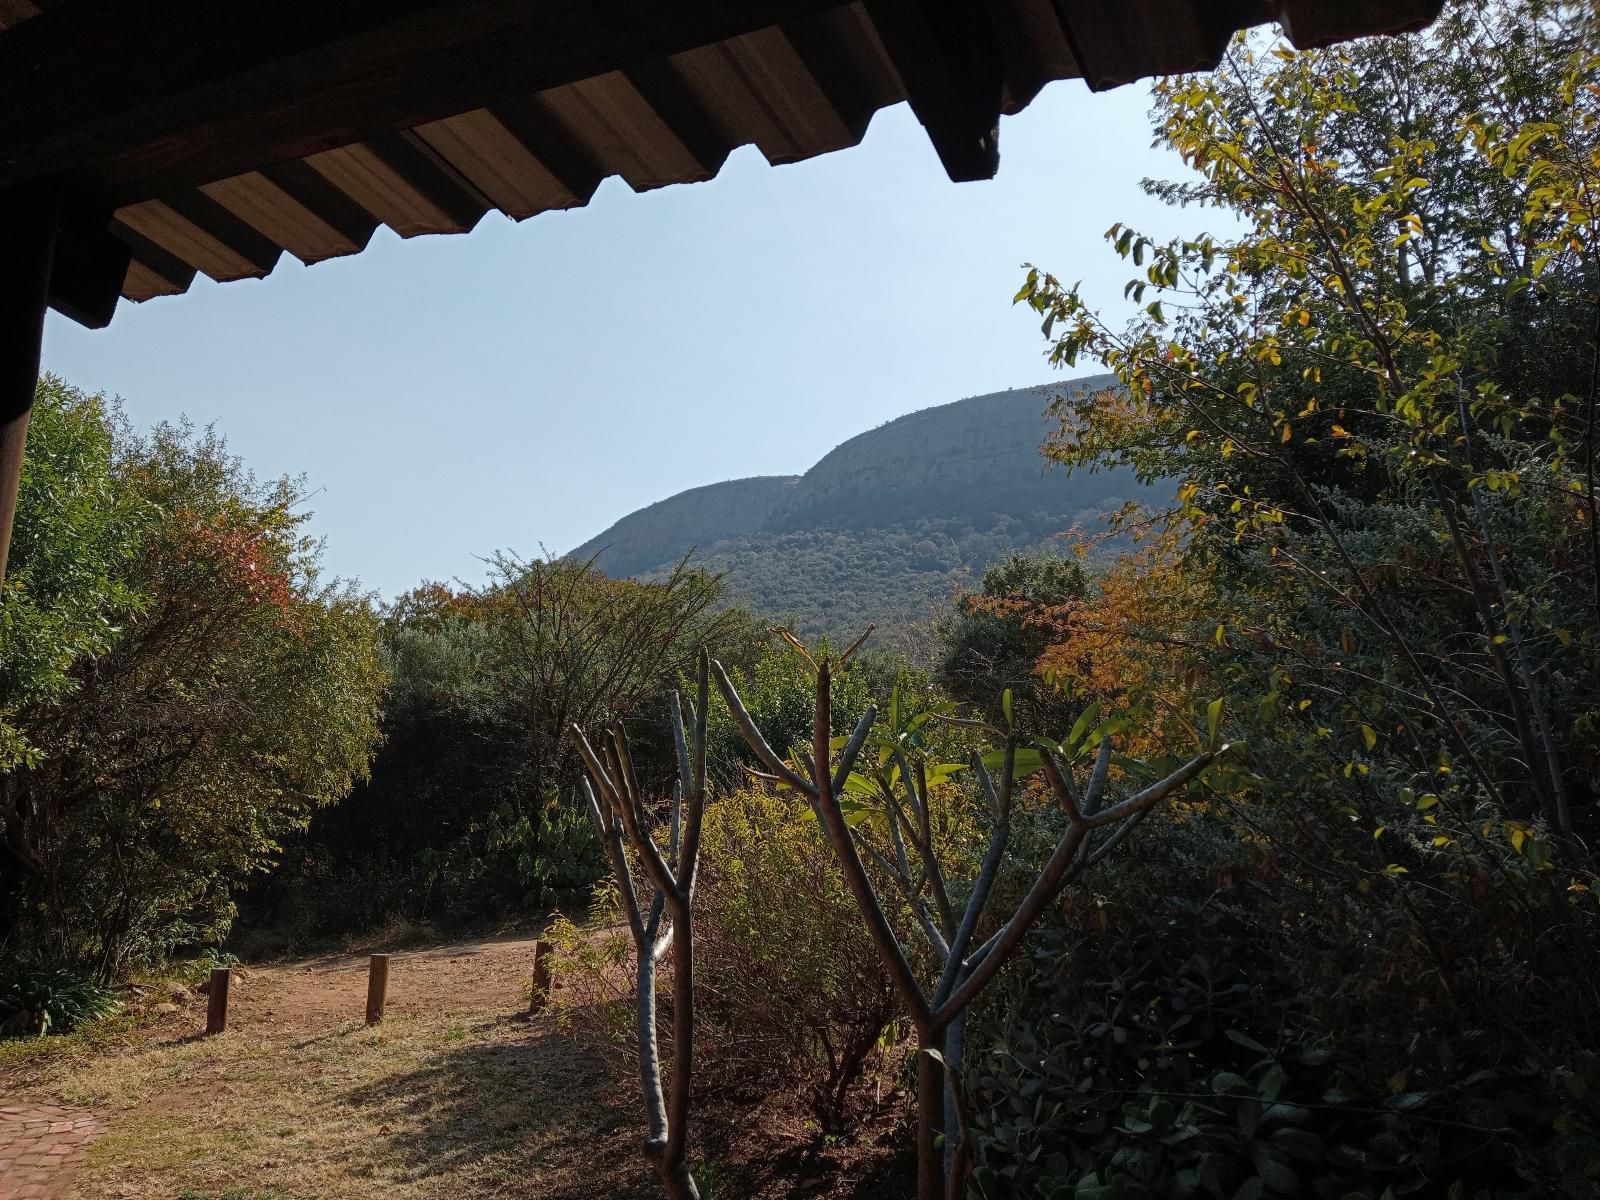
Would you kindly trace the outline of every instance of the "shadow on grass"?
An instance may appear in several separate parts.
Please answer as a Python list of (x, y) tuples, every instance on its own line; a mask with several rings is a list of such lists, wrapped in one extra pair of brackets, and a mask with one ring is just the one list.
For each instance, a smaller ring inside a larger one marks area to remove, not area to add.
[[(634, 1131), (632, 1114), (608, 1093), (603, 1070), (580, 1046), (550, 1029), (547, 1023), (507, 1017), (461, 1032), (461, 1045), (435, 1054), (424, 1066), (352, 1088), (340, 1101), (356, 1119), (374, 1126), (388, 1144), (375, 1148), (377, 1159), (398, 1165), (409, 1182), (448, 1182), (453, 1194), (548, 1200), (585, 1200), (598, 1196), (643, 1200), (654, 1195)], [(481, 1040), (493, 1028), (492, 1040)]]
[[(397, 1166), (406, 1181), (448, 1189), (447, 1194), (511, 1200), (657, 1200), (661, 1191), (640, 1152), (644, 1121), (632, 1086), (612, 1087), (595, 1052), (553, 1030), (547, 1020), (508, 1016), (460, 1030), (461, 1045), (435, 1054), (425, 1066), (351, 1089), (339, 1100), (360, 1123), (376, 1128), (383, 1143), (372, 1147), (374, 1159)], [(912, 1194), (908, 1157), (883, 1126), (864, 1132), (869, 1140), (852, 1147), (823, 1146), (786, 1121), (768, 1122), (765, 1113), (720, 1105), (697, 1114), (693, 1160), (712, 1186), (702, 1190), (707, 1200), (774, 1200), (799, 1196), (814, 1200), (880, 1200)]]

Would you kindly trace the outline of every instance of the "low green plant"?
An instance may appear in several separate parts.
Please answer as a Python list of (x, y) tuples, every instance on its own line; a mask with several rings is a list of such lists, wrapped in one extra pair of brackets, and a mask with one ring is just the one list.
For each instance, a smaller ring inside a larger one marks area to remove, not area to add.
[(66, 1033), (85, 1023), (114, 1014), (123, 1006), (116, 994), (86, 971), (67, 964), (15, 959), (0, 964), (0, 1037), (42, 1037), (52, 1033)]

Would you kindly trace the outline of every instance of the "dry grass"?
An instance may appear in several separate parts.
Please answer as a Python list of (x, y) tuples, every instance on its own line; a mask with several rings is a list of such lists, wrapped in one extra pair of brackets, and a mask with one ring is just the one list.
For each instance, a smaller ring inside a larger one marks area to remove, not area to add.
[(355, 1022), (316, 1036), (290, 1040), (240, 1033), (155, 1047), (143, 1053), (100, 1059), (63, 1082), (62, 1097), (110, 1116), (112, 1129), (93, 1149), (91, 1169), (79, 1188), (83, 1200), (145, 1200), (188, 1188), (209, 1196), (245, 1184), (295, 1197), (412, 1198), (495, 1194), (508, 1197), (616, 1195), (638, 1175), (628, 1147), (618, 1147), (628, 1167), (611, 1180), (596, 1180), (589, 1144), (604, 1126), (621, 1127), (594, 1091), (592, 1074), (568, 1042), (513, 1020), (466, 1022), (446, 1018), (397, 1018), (374, 1032)]
[[(504, 1200), (650, 1200), (660, 1195), (638, 1151), (642, 1128), (634, 1090), (548, 1015), (525, 1018), (532, 940), (514, 937), (419, 949), (392, 957), (387, 1018), (374, 1030), (363, 1025), (366, 957), (338, 955), (235, 972), (227, 1034), (202, 1039), (206, 998), (171, 983), (153, 987), (129, 1012), (69, 1037), (0, 1044), (0, 1095), (62, 1102), (94, 1110), (108, 1124), (71, 1196), (78, 1200), (418, 1200), (488, 1197)], [(909, 1193), (899, 1152), (906, 1140), (893, 1104), (886, 1104), (852, 1145), (819, 1142), (794, 1110), (775, 1100), (756, 1109), (720, 1104), (697, 1114), (695, 1160), (708, 1200), (870, 1200)]]
[[(83, 1200), (169, 1200), (173, 1197), (293, 1200), (329, 1197), (396, 1200), (487, 1195), (546, 1200), (650, 1194), (635, 1149), (630, 1112), (616, 1110), (588, 1058), (543, 1020), (514, 1016), (522, 1000), (521, 946), (512, 942), (456, 955), (446, 951), (395, 962), (392, 1015), (376, 1030), (328, 1010), (329, 995), (360, 1006), (360, 964), (341, 962), (252, 973), (233, 1001), (229, 1033), (211, 1040), (194, 1036), (204, 997), (147, 1025), (127, 1020), (91, 1039), (56, 1039), (0, 1057), (0, 1092), (24, 1091), (92, 1109), (109, 1122), (74, 1195)], [(483, 992), (497, 978), (505, 994), (501, 1004)], [(456, 987), (423, 989), (429, 978), (449, 979)]]

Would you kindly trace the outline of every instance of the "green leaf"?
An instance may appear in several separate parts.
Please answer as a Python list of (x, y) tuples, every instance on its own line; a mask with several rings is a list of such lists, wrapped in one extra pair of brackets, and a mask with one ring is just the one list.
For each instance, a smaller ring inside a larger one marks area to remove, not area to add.
[[(1043, 758), (1038, 750), (1023, 748), (1019, 748), (1015, 751), (1014, 762), (1015, 778), (1022, 779), (1040, 770), (1043, 764)], [(1005, 750), (993, 750), (982, 756), (983, 765), (991, 771), (998, 771), (1004, 767)]]
[(1235, 1029), (1230, 1028), (1225, 1031), (1226, 1038), (1235, 1044), (1259, 1054), (1266, 1055), (1271, 1053), (1266, 1046)]
[(1215, 745), (1218, 739), (1224, 702), (1223, 697), (1218, 697), (1209, 703), (1207, 707), (1208, 744)]
[(1013, 708), (1013, 694), (1011, 689), (1008, 688), (1004, 690), (1002, 697), (1002, 708), (1005, 720), (1008, 727), (1014, 727)]
[(1079, 716), (1063, 744), (1070, 749), (1080, 742), (1098, 716), (1101, 708), (1101, 702), (1095, 701), (1088, 706)]

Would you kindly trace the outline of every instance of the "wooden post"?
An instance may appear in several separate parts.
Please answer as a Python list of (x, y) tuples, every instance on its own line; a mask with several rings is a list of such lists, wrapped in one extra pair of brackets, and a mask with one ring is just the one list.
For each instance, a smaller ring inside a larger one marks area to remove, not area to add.
[(553, 951), (551, 944), (542, 938), (534, 942), (534, 952), (530, 1001), (528, 1011), (530, 1015), (543, 1011), (550, 1001), (551, 983), (550, 959)]
[(0, 193), (0, 584), (4, 581), (28, 422), (38, 378), (41, 344), (60, 209), (58, 199), (52, 190), (40, 188)]
[(227, 1022), (227, 1011), (231, 973), (230, 968), (214, 968), (211, 973), (208, 992), (208, 1004), (206, 1036), (218, 1035), (225, 1031)]
[(366, 1007), (366, 1025), (371, 1026), (381, 1023), (385, 1008), (389, 961), (388, 954), (374, 954), (370, 956), (368, 988)]

